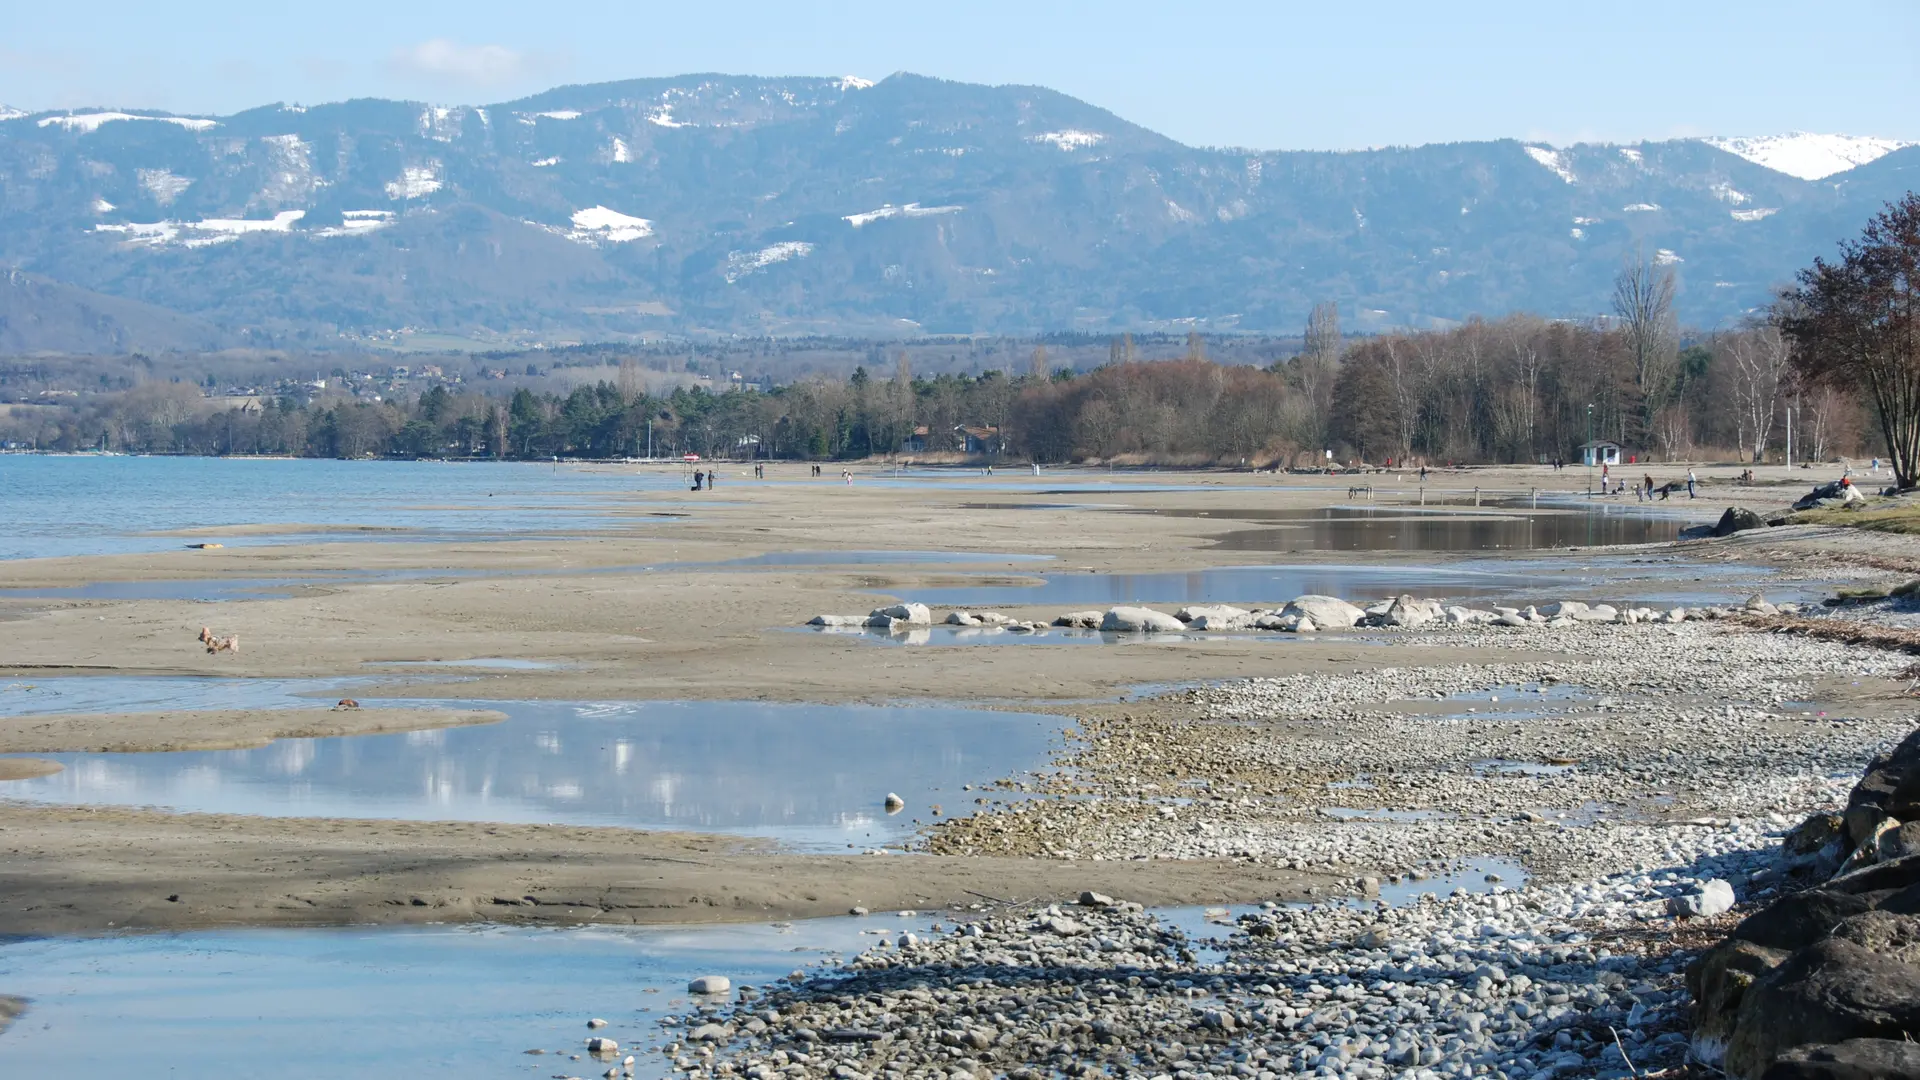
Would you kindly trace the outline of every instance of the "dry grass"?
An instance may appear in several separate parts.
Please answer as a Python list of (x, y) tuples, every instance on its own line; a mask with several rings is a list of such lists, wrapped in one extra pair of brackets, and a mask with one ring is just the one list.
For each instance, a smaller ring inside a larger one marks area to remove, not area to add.
[(1735, 615), (1731, 620), (1737, 624), (1774, 633), (1795, 634), (1812, 638), (1920, 655), (1920, 631), (1872, 626), (1850, 621), (1834, 619), (1813, 619), (1783, 615)]
[(1800, 511), (1791, 518), (1795, 524), (1827, 525), (1907, 535), (1920, 535), (1920, 505), (1899, 505), (1855, 510), (1832, 509)]

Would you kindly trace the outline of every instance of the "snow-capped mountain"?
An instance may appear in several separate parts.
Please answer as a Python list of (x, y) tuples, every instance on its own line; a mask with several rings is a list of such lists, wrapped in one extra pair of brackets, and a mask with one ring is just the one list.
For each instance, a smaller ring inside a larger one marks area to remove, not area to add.
[(1706, 138), (1703, 142), (1761, 165), (1806, 180), (1819, 180), (1877, 160), (1890, 153), (1916, 144), (1876, 137), (1795, 132), (1778, 136)]
[[(1038, 87), (983, 87), (901, 74), (882, 80), (697, 76), (569, 87), (479, 108), (368, 100), (304, 107), (269, 106), (223, 117), (179, 117), (147, 110), (83, 110), (0, 119), (0, 262), (61, 297), (60, 311), (127, 312), (142, 304), (260, 342), (321, 343), (405, 328), (576, 340), (652, 331), (801, 332), (1001, 332), (1193, 325), (1215, 329), (1296, 330), (1313, 302), (1334, 299), (1359, 327), (1421, 325), (1517, 310), (1579, 318), (1606, 311), (1613, 273), (1633, 250), (1677, 271), (1685, 317), (1706, 326), (1735, 319), (1920, 178), (1920, 148), (1885, 140), (1803, 135), (1558, 147), (1505, 140), (1347, 153), (1191, 149), (1081, 101)], [(132, 331), (89, 335), (106, 314), (44, 329), (35, 347), (139, 347)]]

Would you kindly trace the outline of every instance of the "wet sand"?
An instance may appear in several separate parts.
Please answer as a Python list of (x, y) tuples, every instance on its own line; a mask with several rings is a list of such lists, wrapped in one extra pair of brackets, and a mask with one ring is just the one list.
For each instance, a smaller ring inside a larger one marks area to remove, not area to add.
[(1093, 888), (1166, 904), (1242, 902), (1327, 891), (1333, 877), (1242, 865), (1232, 860), (1065, 862), (1043, 859), (792, 855), (740, 838), (604, 828), (268, 818), (0, 804), (0, 934), (86, 934), (129, 929), (493, 922), (542, 925), (684, 923), (768, 920), (845, 914), (852, 906), (891, 910), (1058, 897)]
[[(500, 722), (506, 715), (490, 710), (338, 708), (334, 709), (280, 709), (195, 710), (81, 714), (41, 714), (0, 718), (0, 753), (113, 752), (220, 750), (262, 747), (277, 739), (376, 734)], [(0, 773), (0, 780), (18, 778)]]

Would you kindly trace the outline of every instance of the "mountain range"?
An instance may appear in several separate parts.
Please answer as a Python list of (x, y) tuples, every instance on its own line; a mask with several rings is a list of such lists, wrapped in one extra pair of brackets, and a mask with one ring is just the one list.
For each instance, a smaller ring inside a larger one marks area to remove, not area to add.
[(1676, 269), (1682, 317), (1699, 326), (1733, 324), (1887, 202), (1920, 185), (1920, 147), (1885, 139), (1807, 134), (1556, 147), (1512, 139), (1327, 153), (1189, 147), (1043, 87), (969, 85), (903, 74), (880, 80), (702, 75), (564, 87), (483, 108), (368, 99), (305, 107), (274, 105), (214, 118), (120, 108), (34, 114), (0, 108), (0, 351), (108, 350), (429, 342), (557, 343), (670, 333), (874, 335), (1171, 329), (1296, 332), (1314, 302), (1334, 300), (1352, 327), (1425, 326), (1518, 310), (1578, 319), (1606, 312), (1614, 273), (1634, 253)]

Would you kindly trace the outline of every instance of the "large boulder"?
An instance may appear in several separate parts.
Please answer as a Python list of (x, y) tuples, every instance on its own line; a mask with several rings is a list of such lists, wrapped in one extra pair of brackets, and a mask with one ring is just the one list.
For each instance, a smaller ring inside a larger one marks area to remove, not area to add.
[(1215, 604), (1213, 605), (1191, 605), (1182, 609), (1174, 616), (1182, 622), (1192, 622), (1201, 618), (1216, 618), (1224, 620), (1239, 619), (1249, 619), (1253, 612), (1230, 605)]
[(1713, 917), (1731, 910), (1736, 901), (1734, 891), (1730, 883), (1718, 878), (1706, 881), (1698, 892), (1670, 898), (1667, 905), (1670, 913), (1692, 917)]
[(1104, 617), (1104, 613), (1097, 610), (1085, 610), (1065, 613), (1054, 619), (1052, 625), (1060, 627), (1091, 629), (1098, 629)]
[(1693, 1027), (1692, 1045), (1695, 1055), (1704, 1062), (1715, 1065), (1722, 1061), (1737, 1024), (1740, 1007), (1746, 993), (1757, 981), (1785, 962), (1790, 952), (1728, 937), (1687, 966), (1686, 982), (1693, 1001), (1692, 1013)]
[(1737, 1077), (1759, 1078), (1784, 1051), (1807, 1044), (1828, 1044), (1863, 1038), (1898, 1039), (1920, 1028), (1920, 968), (1880, 954), (1844, 938), (1833, 937), (1803, 948), (1746, 991), (1725, 1058), (1725, 1071)]
[(1712, 535), (1716, 537), (1726, 537), (1738, 532), (1768, 527), (1767, 522), (1756, 513), (1743, 507), (1729, 507), (1712, 529)]
[(1782, 842), (1783, 856), (1788, 869), (1807, 873), (1816, 878), (1830, 877), (1839, 867), (1847, 854), (1843, 817), (1835, 814), (1817, 813), (1810, 816), (1788, 833)]
[(1197, 605), (1184, 608), (1174, 616), (1193, 630), (1227, 631), (1248, 629), (1254, 622), (1254, 614), (1250, 611), (1227, 605)]
[(1912, 915), (1875, 909), (1847, 919), (1833, 929), (1831, 937), (1852, 942), (1876, 954), (1910, 964), (1920, 961), (1920, 919)]
[(1920, 731), (1915, 731), (1887, 754), (1874, 760), (1850, 794), (1844, 815), (1847, 840), (1851, 846), (1858, 846), (1877, 830), (1883, 820), (1890, 817), (1902, 821), (1920, 817)]
[(1539, 606), (1537, 610), (1543, 615), (1549, 618), (1561, 617), (1578, 618), (1591, 610), (1585, 602), (1566, 600), (1568, 601), (1555, 601)]
[(1864, 501), (1864, 495), (1852, 484), (1843, 480), (1816, 486), (1809, 494), (1804, 496), (1793, 504), (1796, 510), (1837, 508)]
[(1762, 1075), (1762, 1080), (1903, 1080), (1920, 1076), (1920, 1044), (1902, 1039), (1851, 1039), (1836, 1044), (1795, 1047), (1777, 1058)]
[(1179, 632), (1186, 629), (1185, 625), (1171, 615), (1144, 607), (1118, 606), (1107, 611), (1101, 621), (1099, 628), (1104, 631), (1133, 632)]
[(1281, 613), (1283, 617), (1290, 615), (1309, 620), (1318, 628), (1353, 628), (1365, 615), (1364, 610), (1339, 598), (1320, 595), (1303, 595), (1290, 600)]
[(1442, 606), (1435, 600), (1417, 600), (1409, 595), (1401, 595), (1393, 600), (1383, 617), (1384, 625), (1400, 627), (1419, 627), (1443, 618)]
[(1802, 948), (1826, 937), (1842, 922), (1871, 908), (1871, 900), (1855, 894), (1827, 889), (1814, 889), (1788, 895), (1743, 920), (1732, 932), (1732, 938), (1774, 949), (1790, 951)]
[(869, 615), (870, 619), (888, 618), (912, 625), (931, 625), (932, 619), (931, 610), (925, 605), (916, 603), (901, 603), (875, 609)]

